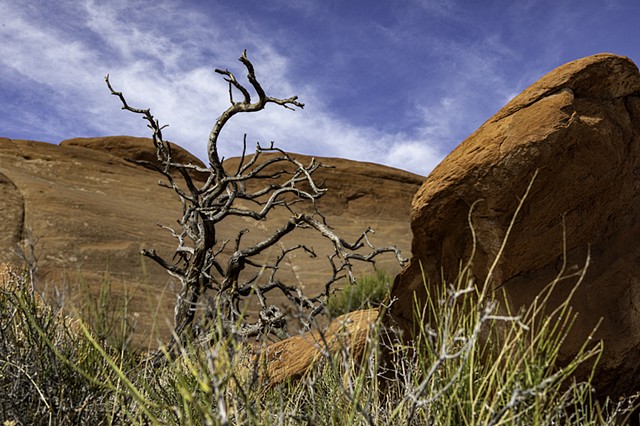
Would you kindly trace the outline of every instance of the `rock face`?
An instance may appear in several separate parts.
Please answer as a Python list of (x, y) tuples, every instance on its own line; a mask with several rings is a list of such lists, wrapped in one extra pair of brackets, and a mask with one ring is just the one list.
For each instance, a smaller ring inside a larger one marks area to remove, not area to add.
[(322, 334), (318, 331), (313, 331), (286, 339), (270, 345), (259, 354), (259, 365), (264, 367), (260, 372), (260, 378), (262, 383), (267, 386), (274, 386), (288, 380), (296, 380), (302, 378), (317, 362), (326, 361), (327, 356), (333, 356), (340, 351), (346, 350), (356, 363), (360, 361), (368, 343), (368, 337), (374, 328), (378, 315), (378, 309), (370, 309), (356, 311), (343, 315), (333, 320)]
[[(147, 161), (159, 165), (155, 151), (151, 149), (152, 143), (149, 138), (124, 136), (113, 136), (111, 137), (79, 138), (75, 138), (62, 141), (59, 145), (69, 147), (78, 147), (87, 148), (108, 153), (123, 159), (128, 159), (136, 161)], [(190, 163), (204, 168), (204, 164), (196, 157), (181, 147), (170, 142), (174, 161), (186, 164)]]
[[(146, 338), (150, 347), (157, 348), (157, 337), (166, 338), (171, 324), (177, 283), (162, 269), (139, 255), (141, 248), (155, 249), (160, 255), (170, 259), (177, 242), (157, 224), (174, 226), (181, 213), (180, 202), (172, 191), (158, 186), (162, 176), (152, 170), (125, 160), (127, 158), (154, 161), (155, 152), (149, 138), (117, 137), (74, 139), (55, 145), (39, 142), (0, 138), (0, 262), (15, 263), (20, 261), (13, 251), (30, 227), (33, 236), (41, 238), (36, 251), (39, 266), (38, 289), (64, 292), (66, 300), (81, 303), (96, 295), (101, 284), (107, 280), (112, 281), (112, 297), (117, 300), (129, 299), (129, 312), (137, 312), (139, 339)], [(378, 246), (395, 245), (409, 257), (409, 225), (410, 201), (424, 179), (420, 176), (379, 165), (336, 159), (321, 159), (323, 163), (335, 165), (334, 169), (320, 169), (314, 177), (330, 189), (318, 204), (328, 221), (345, 238), (354, 241), (368, 225), (377, 230), (371, 241)], [(327, 248), (317, 243), (317, 235), (306, 231), (292, 234), (296, 241), (314, 247), (318, 256), (315, 260), (302, 253), (293, 252), (281, 267), (282, 279), (300, 286), (311, 294), (316, 295), (330, 274), (325, 254)], [(219, 231), (219, 238), (234, 240), (239, 230), (249, 228), (250, 232), (243, 238), (263, 240), (268, 232), (288, 219), (288, 212), (276, 209), (266, 222), (257, 223), (240, 218), (231, 218)], [(201, 163), (187, 152), (175, 146), (174, 154), (180, 161)], [(378, 265), (384, 268), (399, 268), (390, 255)], [(233, 168), (239, 161), (230, 158), (225, 164)], [(296, 155), (303, 162), (309, 162), (309, 157)]]
[[(636, 66), (627, 58), (610, 54), (599, 54), (568, 63), (549, 73), (516, 97), (463, 142), (430, 174), (413, 200), (411, 218), (413, 257), (408, 267), (397, 277), (392, 293), (399, 301), (391, 307), (390, 317), (407, 331), (412, 327), (413, 293), (423, 302), (426, 298), (420, 264), (424, 267), (429, 286), (439, 285), (442, 276), (450, 283), (457, 278), (461, 262), (467, 262), (471, 257), (473, 241), (468, 220), (470, 207), (475, 204), (470, 218), (477, 241), (471, 267), (477, 283), (484, 282), (504, 240), (515, 211), (534, 174), (538, 172), (488, 284), (491, 289), (503, 288), (512, 310), (527, 305), (560, 271), (563, 261), (563, 235), (566, 235), (566, 259), (569, 273), (574, 265), (583, 267), (590, 252), (590, 260), (585, 278), (571, 301), (579, 316), (564, 349), (564, 356), (571, 356), (600, 319), (604, 319), (595, 337), (604, 340), (604, 352), (595, 382), (600, 391), (612, 394), (639, 389), (640, 379), (640, 197), (640, 75)], [(551, 297), (550, 304), (554, 307), (564, 300), (576, 282), (576, 277), (561, 281)]]
[[(108, 153), (114, 156), (128, 161), (137, 162), (144, 167), (156, 171), (156, 167), (160, 167), (160, 163), (157, 158), (156, 152), (152, 148), (152, 141), (148, 138), (124, 136), (112, 136), (110, 137), (75, 138), (62, 141), (59, 145), (66, 147), (80, 147)], [(174, 161), (185, 164), (192, 164), (199, 167), (205, 167), (205, 165), (196, 157), (181, 147), (173, 143), (169, 142)], [(206, 180), (206, 174), (191, 171), (191, 176), (196, 179), (201, 180)]]

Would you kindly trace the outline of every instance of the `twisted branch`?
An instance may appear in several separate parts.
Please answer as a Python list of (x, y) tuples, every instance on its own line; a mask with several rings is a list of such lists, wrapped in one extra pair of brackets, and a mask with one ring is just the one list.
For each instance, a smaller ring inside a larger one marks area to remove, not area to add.
[[(170, 143), (163, 140), (162, 127), (149, 110), (130, 106), (121, 92), (116, 92), (106, 75), (105, 80), (110, 92), (120, 100), (123, 110), (142, 115), (151, 131), (160, 166), (145, 161), (167, 179), (162, 185), (174, 191), (182, 203), (182, 216), (178, 221), (181, 230), (163, 226), (177, 241), (177, 247), (171, 263), (152, 250), (143, 250), (142, 254), (151, 259), (180, 281), (182, 286), (177, 297), (175, 309), (175, 336), (181, 339), (190, 333), (198, 309), (204, 307), (207, 315), (221, 320), (228, 332), (239, 338), (246, 338), (274, 332), (281, 337), (286, 334), (286, 319), (280, 309), (268, 303), (266, 295), (277, 288), (300, 312), (306, 312), (308, 321), (323, 311), (333, 283), (347, 276), (354, 282), (353, 267), (355, 262), (374, 263), (380, 254), (392, 253), (400, 263), (406, 262), (395, 247), (375, 248), (367, 237), (373, 230), (368, 229), (354, 242), (348, 242), (334, 232), (326, 223), (324, 217), (316, 208), (316, 202), (328, 191), (314, 182), (313, 173), (325, 165), (313, 159), (306, 165), (271, 144), (267, 147), (257, 145), (253, 155), (247, 155), (245, 134), (240, 162), (234, 172), (226, 170), (218, 153), (218, 139), (221, 131), (228, 121), (237, 113), (261, 111), (269, 102), (290, 109), (305, 107), (296, 97), (278, 98), (267, 96), (256, 76), (254, 68), (244, 52), (239, 60), (247, 70), (247, 80), (258, 98), (254, 103), (250, 91), (228, 70), (215, 69), (228, 84), (230, 105), (218, 118), (209, 134), (207, 150), (209, 165), (205, 168), (173, 161)], [(281, 282), (277, 276), (282, 264), (292, 252), (301, 250), (313, 257), (317, 256), (313, 249), (300, 244), (283, 246), (284, 237), (300, 228), (314, 230), (334, 248), (327, 258), (331, 274), (322, 291), (314, 297), (307, 297), (299, 287)], [(231, 215), (259, 222), (265, 220), (274, 209), (284, 207), (291, 213), (287, 221), (257, 243), (246, 243), (244, 237), (249, 231), (239, 230), (232, 247), (226, 241), (217, 241), (217, 226)], [(253, 295), (257, 297), (259, 308), (258, 316), (251, 323), (241, 311), (240, 302)], [(194, 171), (209, 173), (205, 182), (195, 182), (188, 173)], [(270, 261), (263, 258), (270, 248), (280, 246), (279, 254)], [(213, 298), (203, 306), (199, 299), (207, 291), (214, 291)], [(310, 214), (296, 210), (298, 203), (310, 205), (314, 213)], [(267, 179), (270, 183), (249, 191), (248, 184)], [(234, 91), (238, 91), (242, 100), (234, 101)]]

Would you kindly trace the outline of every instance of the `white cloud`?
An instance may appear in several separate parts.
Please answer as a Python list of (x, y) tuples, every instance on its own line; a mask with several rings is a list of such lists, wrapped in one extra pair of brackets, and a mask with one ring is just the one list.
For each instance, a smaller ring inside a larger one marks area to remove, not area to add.
[[(285, 149), (314, 155), (337, 156), (382, 163), (426, 174), (438, 160), (523, 88), (561, 62), (562, 47), (556, 41), (571, 33), (580, 15), (561, 13), (570, 7), (555, 5), (547, 10), (534, 0), (503, 8), (503, 17), (484, 11), (480, 19), (470, 6), (462, 1), (416, 0), (383, 8), (393, 16), (365, 15), (367, 24), (344, 25), (346, 17), (336, 15), (343, 9), (317, 2), (294, 5), (281, 0), (261, 6), (260, 13), (222, 1), (201, 2), (198, 10), (192, 3), (173, 0), (112, 0), (104, 3), (96, 0), (23, 1), (0, 0), (0, 91), (12, 93), (0, 98), (7, 113), (0, 114), (0, 129), (15, 136), (54, 141), (70, 137), (109, 134), (148, 135), (144, 122), (138, 117), (120, 110), (118, 100), (109, 95), (102, 77), (108, 72), (116, 89), (124, 92), (131, 105), (150, 109), (162, 123), (171, 125), (164, 134), (204, 159), (207, 136), (216, 118), (228, 105), (227, 86), (212, 69), (226, 66), (242, 79), (245, 73), (237, 58), (245, 47), (268, 94), (282, 98), (297, 94), (307, 107), (295, 113), (271, 104), (265, 112), (236, 118), (222, 134), (222, 154), (228, 156), (240, 153), (243, 133), (247, 131), (249, 143), (275, 141)], [(528, 43), (519, 27), (536, 23), (536, 44)], [(311, 23), (308, 36), (296, 38), (296, 18)], [(325, 20), (330, 31), (323, 32)]]
[[(216, 118), (229, 105), (227, 84), (212, 70), (216, 67), (229, 67), (240, 79), (246, 72), (235, 59), (240, 55), (239, 44), (253, 46), (249, 53), (258, 75), (270, 96), (287, 97), (298, 94), (307, 107), (294, 113), (272, 104), (263, 113), (246, 115), (233, 121), (223, 133), (221, 143), (222, 154), (227, 157), (240, 154), (243, 134), (247, 132), (250, 148), (256, 142), (268, 143), (273, 140), (284, 149), (312, 155), (342, 157), (385, 164), (426, 174), (444, 154), (418, 141), (414, 136), (352, 125), (347, 117), (334, 115), (323, 103), (322, 88), (296, 85), (288, 74), (291, 59), (283, 57), (268, 41), (255, 39), (249, 30), (236, 25), (232, 35), (224, 36), (224, 16), (213, 22), (170, 1), (154, 2), (153, 7), (141, 1), (117, 1), (105, 3), (88, 0), (65, 3), (66, 12), (75, 18), (73, 25), (62, 26), (51, 16), (38, 17), (20, 3), (0, 2), (0, 13), (7, 21), (0, 31), (9, 42), (0, 44), (0, 65), (47, 89), (52, 97), (43, 100), (43, 106), (64, 119), (35, 120), (33, 128), (47, 129), (49, 139), (106, 134), (148, 135), (145, 123), (138, 117), (120, 110), (118, 100), (108, 94), (102, 78), (108, 71), (115, 89), (123, 92), (132, 106), (150, 109), (162, 124), (169, 124), (164, 136), (184, 146), (202, 159), (206, 158), (206, 140)], [(25, 111), (14, 121), (21, 124), (33, 119), (34, 111)], [(215, 50), (202, 45), (225, 46)], [(41, 90), (26, 85), (22, 90)]]
[(78, 85), (86, 84), (88, 75), (82, 64), (93, 61), (91, 52), (85, 49), (82, 43), (64, 35), (52, 28), (42, 27), (29, 22), (19, 9), (11, 7), (7, 4), (0, 3), (0, 14), (3, 18), (3, 24), (0, 30), (4, 41), (0, 45), (0, 59), (3, 65), (38, 83), (53, 86), (59, 89), (68, 90)]
[(409, 170), (413, 170), (424, 175), (428, 174), (444, 157), (442, 152), (426, 144), (422, 141), (404, 142), (400, 142), (393, 145), (388, 155), (389, 159), (389, 164), (401, 169)]

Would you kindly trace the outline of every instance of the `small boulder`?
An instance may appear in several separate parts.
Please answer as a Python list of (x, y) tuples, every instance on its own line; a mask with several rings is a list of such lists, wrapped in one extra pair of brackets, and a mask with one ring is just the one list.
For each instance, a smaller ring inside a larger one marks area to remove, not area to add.
[(317, 363), (329, 356), (333, 356), (341, 350), (347, 350), (353, 360), (360, 360), (366, 348), (369, 334), (373, 329), (378, 316), (378, 309), (358, 310), (334, 319), (323, 332), (315, 330), (274, 343), (265, 348), (259, 355), (259, 364), (265, 367), (260, 370), (260, 380), (266, 386), (274, 386), (289, 380), (296, 380), (302, 378)]
[[(409, 265), (396, 279), (391, 296), (397, 299), (389, 311), (391, 320), (408, 333), (413, 328), (414, 295), (423, 303), (427, 300), (422, 269), (430, 287), (438, 288), (443, 277), (448, 282), (456, 281), (461, 265), (471, 259), (471, 271), (477, 283), (484, 283), (502, 245), (517, 207), (537, 170), (537, 176), (524, 203), (488, 283), (490, 290), (503, 289), (512, 312), (529, 305), (545, 286), (557, 276), (563, 264), (580, 268), (590, 259), (584, 280), (573, 297), (572, 306), (579, 315), (563, 350), (563, 356), (568, 357), (575, 353), (602, 317), (602, 322), (594, 337), (604, 340), (604, 352), (594, 381), (598, 390), (609, 395), (639, 390), (640, 384), (640, 240), (640, 75), (635, 64), (627, 58), (611, 54), (598, 54), (566, 64), (549, 73), (517, 96), (457, 147), (428, 177), (413, 200), (411, 220), (413, 257)], [(567, 298), (578, 278), (562, 280), (551, 296), (550, 306), (558, 306)], [(475, 252), (470, 223), (475, 233)]]

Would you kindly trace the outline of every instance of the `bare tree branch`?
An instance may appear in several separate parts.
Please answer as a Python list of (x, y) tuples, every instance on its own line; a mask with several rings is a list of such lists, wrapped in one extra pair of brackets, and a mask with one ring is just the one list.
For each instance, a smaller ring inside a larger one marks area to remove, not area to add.
[[(181, 282), (175, 308), (175, 336), (180, 339), (190, 335), (197, 310), (202, 308), (212, 320), (221, 320), (228, 332), (239, 338), (258, 337), (268, 332), (283, 337), (286, 333), (286, 317), (280, 309), (267, 301), (267, 294), (277, 290), (301, 312), (306, 312), (307, 322), (322, 312), (333, 283), (345, 277), (354, 282), (353, 262), (374, 263), (379, 254), (392, 253), (401, 264), (405, 261), (395, 247), (375, 248), (367, 237), (373, 231), (368, 229), (354, 242), (350, 243), (339, 236), (328, 226), (316, 203), (328, 191), (313, 180), (313, 173), (325, 166), (314, 158), (306, 165), (271, 144), (267, 147), (257, 145), (253, 154), (247, 155), (245, 134), (241, 158), (234, 171), (227, 170), (217, 150), (221, 130), (235, 114), (260, 111), (271, 103), (290, 109), (303, 108), (297, 97), (279, 98), (267, 96), (255, 73), (255, 69), (244, 51), (240, 59), (247, 72), (247, 80), (258, 98), (253, 102), (251, 92), (229, 70), (215, 69), (228, 84), (230, 105), (215, 122), (209, 135), (207, 149), (209, 165), (205, 168), (174, 161), (170, 144), (163, 139), (162, 128), (149, 109), (134, 108), (128, 104), (123, 94), (114, 90), (107, 74), (105, 80), (110, 92), (120, 100), (123, 109), (142, 116), (151, 130), (159, 165), (144, 161), (164, 176), (162, 185), (174, 191), (182, 204), (182, 216), (178, 221), (179, 229), (163, 226), (178, 242), (172, 261), (168, 261), (153, 250), (143, 250), (142, 254), (153, 260)], [(285, 237), (298, 229), (312, 230), (332, 245), (333, 251), (327, 258), (330, 275), (321, 292), (313, 297), (307, 297), (299, 287), (282, 282), (277, 276), (286, 258), (295, 251), (302, 251), (313, 257), (317, 256), (313, 249), (301, 244), (286, 246), (283, 242)], [(232, 216), (263, 222), (275, 208), (283, 208), (290, 212), (288, 220), (275, 228), (265, 238), (253, 243), (245, 241), (246, 229), (238, 230), (232, 247), (226, 241), (217, 241), (217, 225)], [(240, 302), (255, 296), (260, 309), (251, 321), (244, 312)], [(189, 175), (190, 170), (208, 174), (205, 182), (196, 181)], [(270, 260), (265, 254), (274, 247), (279, 247), (279, 254)], [(200, 299), (207, 291), (214, 292), (204, 306)], [(234, 91), (238, 91), (242, 100), (234, 101)], [(296, 208), (301, 202), (306, 206), (304, 211)]]

